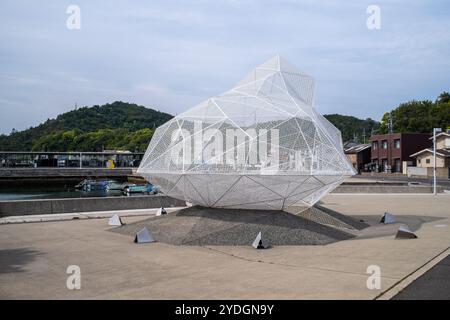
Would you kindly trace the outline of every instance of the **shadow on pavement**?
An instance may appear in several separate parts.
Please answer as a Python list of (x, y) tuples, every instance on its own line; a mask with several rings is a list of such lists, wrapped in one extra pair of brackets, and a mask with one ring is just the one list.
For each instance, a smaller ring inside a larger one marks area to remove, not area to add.
[(5, 273), (24, 272), (23, 267), (35, 260), (36, 257), (41, 254), (40, 252), (32, 249), (26, 248), (18, 248), (16, 249), (6, 249), (0, 250), (0, 273)]

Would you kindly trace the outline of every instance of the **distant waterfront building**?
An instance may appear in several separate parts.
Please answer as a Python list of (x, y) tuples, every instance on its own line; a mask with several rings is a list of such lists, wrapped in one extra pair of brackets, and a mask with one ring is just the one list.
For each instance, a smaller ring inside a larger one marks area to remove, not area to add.
[(415, 165), (415, 158), (411, 157), (411, 155), (429, 146), (431, 134), (425, 133), (391, 133), (393, 134), (375, 135), (370, 138), (371, 144), (371, 161), (378, 170), (377, 171), (383, 172), (406, 173), (406, 166), (411, 166)]
[(127, 168), (128, 167), (138, 167), (143, 157), (144, 153), (135, 153), (119, 151), (97, 152), (38, 152), (16, 151), (0, 151), (0, 168), (46, 168), (57, 167), (90, 168), (108, 168), (108, 162), (113, 162), (115, 167)]

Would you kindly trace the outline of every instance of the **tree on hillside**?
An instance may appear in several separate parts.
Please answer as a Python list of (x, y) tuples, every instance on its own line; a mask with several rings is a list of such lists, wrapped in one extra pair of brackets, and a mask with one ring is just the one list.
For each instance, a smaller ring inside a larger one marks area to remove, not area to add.
[(436, 103), (441, 104), (449, 103), (450, 101), (450, 93), (449, 93), (445, 91), (444, 92), (440, 94), (436, 102)]
[(380, 133), (388, 133), (389, 116), (393, 117), (392, 118), (393, 132), (404, 133), (412, 132), (425, 133), (430, 133), (435, 126), (446, 130), (450, 125), (450, 94), (444, 91), (435, 102), (427, 100), (419, 101), (414, 100), (406, 103), (401, 104), (390, 112), (384, 114), (380, 126)]
[(356, 140), (360, 142), (368, 141), (368, 137), (369, 138), (372, 131), (378, 130), (379, 126), (378, 122), (370, 118), (363, 120), (352, 116), (348, 116), (336, 114), (323, 115), (328, 120), (341, 131), (342, 138), (344, 142)]

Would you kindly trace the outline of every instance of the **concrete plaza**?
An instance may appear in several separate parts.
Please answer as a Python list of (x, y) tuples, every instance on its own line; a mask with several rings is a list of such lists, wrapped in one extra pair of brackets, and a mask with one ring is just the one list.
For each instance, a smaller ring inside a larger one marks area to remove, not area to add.
[[(406, 221), (410, 221), (419, 239), (407, 240), (395, 240), (393, 234), (395, 227), (376, 226), (358, 238), (321, 246), (280, 246), (265, 250), (255, 250), (250, 246), (176, 246), (163, 243), (135, 244), (130, 236), (110, 232), (106, 219), (83, 219), (33, 223), (0, 224), (0, 299), (7, 299), (257, 299), (362, 299), (389, 298), (447, 255), (450, 242), (450, 195), (400, 194), (331, 194), (322, 199), (322, 205), (339, 212), (375, 223), (386, 210)], [(69, 265), (78, 265), (81, 270), (81, 290), (69, 290), (66, 286), (67, 275), (66, 270)], [(379, 266), (381, 271), (381, 289), (368, 289), (366, 283), (368, 278), (367, 269), (370, 265)], [(131, 216), (121, 219), (126, 223), (147, 219), (149, 216)]]

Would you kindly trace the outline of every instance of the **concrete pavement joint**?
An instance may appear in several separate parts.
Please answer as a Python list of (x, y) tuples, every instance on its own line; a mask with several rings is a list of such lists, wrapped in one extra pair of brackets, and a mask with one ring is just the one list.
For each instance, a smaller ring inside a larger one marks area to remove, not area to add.
[[(250, 262), (268, 264), (272, 265), (289, 267), (317, 271), (317, 270), (321, 271), (346, 274), (354, 275), (358, 275), (366, 277), (370, 276), (366, 273), (361, 273), (346, 271), (330, 269), (317, 267), (311, 267), (296, 265), (286, 264), (267, 261), (253, 259), (247, 258), (240, 256), (207, 246), (205, 246), (206, 249), (220, 253), (231, 257)], [(385, 276), (381, 278), (394, 280), (398, 280), (398, 278), (388, 277)]]
[(374, 300), (389, 300), (391, 299), (415, 280), (424, 274), (432, 268), (442, 260), (450, 254), (450, 247), (448, 247), (436, 255), (419, 267), (395, 283), (390, 287), (384, 291), (374, 298)]

